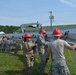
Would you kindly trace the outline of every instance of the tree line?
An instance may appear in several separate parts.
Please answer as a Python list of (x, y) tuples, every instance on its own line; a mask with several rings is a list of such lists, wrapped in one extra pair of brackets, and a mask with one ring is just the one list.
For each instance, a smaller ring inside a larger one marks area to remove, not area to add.
[[(0, 25), (0, 31), (2, 31), (6, 33), (13, 33), (19, 30), (20, 28), (20, 26), (16, 26), (10, 25), (12, 26), (5, 25), (7, 26)], [(71, 24), (73, 25), (61, 25), (57, 26), (59, 25), (55, 26), (52, 26), (52, 30), (57, 27), (61, 29), (72, 28), (76, 28), (76, 24)], [(34, 28), (28, 27), (27, 26), (26, 31), (38, 31), (38, 28)], [(42, 26), (42, 28), (46, 30), (50, 30), (50, 26)]]
[(11, 26), (5, 25), (7, 26), (0, 25), (0, 33), (2, 31), (6, 33), (13, 33), (17, 31), (20, 27), (18, 26)]

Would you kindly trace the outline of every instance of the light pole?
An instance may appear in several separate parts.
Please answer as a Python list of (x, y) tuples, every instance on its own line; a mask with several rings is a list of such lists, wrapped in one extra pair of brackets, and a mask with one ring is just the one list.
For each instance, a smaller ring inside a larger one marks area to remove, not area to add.
[(54, 18), (53, 14), (52, 16), (52, 11), (49, 11), (50, 15), (49, 17), (50, 21), (50, 27), (52, 31), (52, 21)]

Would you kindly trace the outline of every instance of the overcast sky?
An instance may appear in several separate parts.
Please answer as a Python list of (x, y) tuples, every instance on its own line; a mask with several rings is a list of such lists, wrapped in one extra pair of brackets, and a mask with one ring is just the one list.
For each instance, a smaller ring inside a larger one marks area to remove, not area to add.
[(76, 0), (0, 0), (0, 25), (18, 25), (18, 26), (25, 23), (30, 23), (34, 22), (32, 23), (39, 21), (39, 23), (41, 23), (43, 25), (50, 25), (49, 14), (50, 16), (49, 11), (51, 11), (53, 12), (54, 19), (55, 18), (53, 22), (53, 25), (69, 24), (76, 24)]

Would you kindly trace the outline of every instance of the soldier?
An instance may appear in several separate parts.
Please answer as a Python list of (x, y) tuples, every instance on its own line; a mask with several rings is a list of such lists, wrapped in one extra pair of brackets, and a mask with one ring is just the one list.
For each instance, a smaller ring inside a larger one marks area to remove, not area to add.
[(7, 48), (7, 39), (5, 35), (3, 35), (2, 42), (2, 51), (5, 51)]
[(66, 64), (64, 53), (64, 47), (65, 47), (70, 50), (74, 50), (76, 48), (76, 44), (72, 46), (68, 44), (65, 40), (61, 40), (60, 37), (62, 35), (61, 31), (57, 28), (55, 28), (52, 34), (54, 36), (54, 40), (49, 43), (49, 47), (47, 53), (47, 60), (49, 57), (51, 51), (52, 64), (50, 70), (50, 75), (70, 75), (69, 69), (68, 68)]
[(43, 73), (46, 65), (46, 48), (45, 48), (48, 44), (50, 42), (45, 41), (46, 36), (46, 32), (43, 28), (42, 30), (39, 31), (41, 32), (39, 32), (37, 40), (38, 48), (39, 55), (41, 60), (39, 64), (38, 63), (37, 72), (39, 73)]
[(11, 36), (7, 37), (7, 52), (10, 53), (11, 49), (11, 37), (9, 37)]
[(32, 69), (34, 62), (34, 55), (33, 50), (36, 45), (36, 44), (33, 43), (31, 39), (31, 35), (28, 33), (27, 32), (24, 36), (24, 41), (23, 50), (23, 54), (25, 59), (25, 63), (26, 65), (23, 70), (23, 71), (27, 70), (28, 74), (30, 75), (32, 71)]
[(23, 42), (23, 38), (21, 37), (19, 37), (19, 45), (21, 50), (22, 50)]
[(19, 47), (21, 51), (23, 48), (23, 38), (21, 37), (19, 37), (18, 41), (17, 39), (15, 45), (15, 49), (14, 54), (17, 54), (18, 50), (19, 52)]
[(19, 50), (19, 40), (16, 40), (15, 43), (15, 49), (14, 54), (17, 54)]
[(0, 52), (2, 48), (2, 36), (0, 36)]

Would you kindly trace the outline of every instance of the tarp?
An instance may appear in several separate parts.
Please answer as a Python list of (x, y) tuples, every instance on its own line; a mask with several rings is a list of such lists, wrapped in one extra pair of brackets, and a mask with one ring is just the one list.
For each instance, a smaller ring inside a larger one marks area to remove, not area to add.
[(6, 34), (2, 31), (1, 30), (0, 35)]

